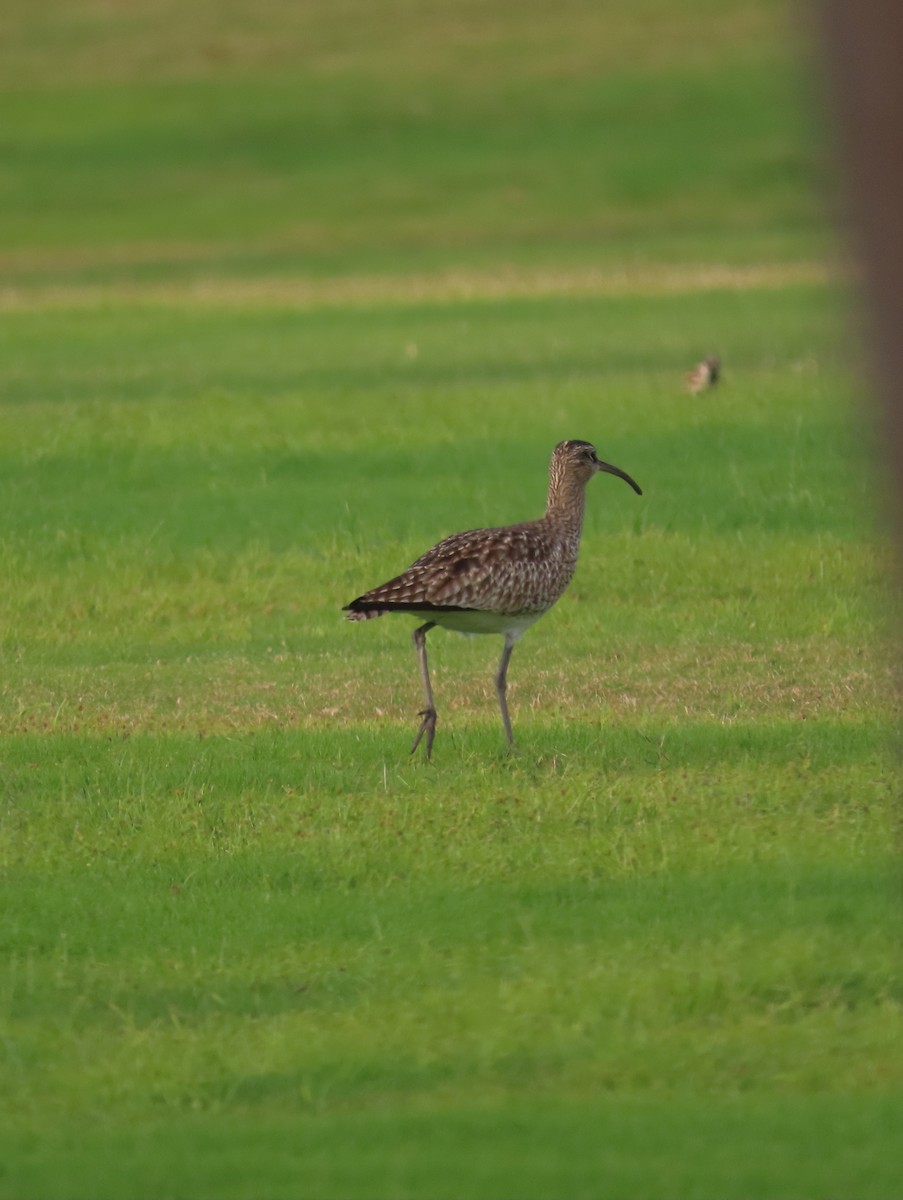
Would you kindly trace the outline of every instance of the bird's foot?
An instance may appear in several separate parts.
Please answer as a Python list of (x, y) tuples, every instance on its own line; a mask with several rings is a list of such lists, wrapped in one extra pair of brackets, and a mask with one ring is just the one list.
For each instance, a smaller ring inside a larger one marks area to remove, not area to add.
[(428, 708), (417, 714), (423, 718), (420, 727), (416, 735), (410, 753), (413, 755), (425, 734), (426, 735), (425, 748), (425, 758), (429, 761), (435, 734), (437, 715), (435, 708)]

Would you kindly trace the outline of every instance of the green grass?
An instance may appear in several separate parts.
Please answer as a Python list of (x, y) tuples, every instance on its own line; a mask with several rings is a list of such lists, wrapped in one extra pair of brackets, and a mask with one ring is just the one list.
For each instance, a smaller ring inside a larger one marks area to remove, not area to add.
[[(4, 420), (4, 554), (2, 723), (5, 1015), (4, 1149), (9, 1195), (148, 1195), (222, 1194), (339, 1195), (483, 1194), (593, 1194), (601, 1177), (617, 1195), (735, 1194), (830, 1195), (838, 1177), (860, 1196), (885, 1194), (897, 1162), (892, 1134), (901, 1072), (891, 684), (879, 651), (886, 582), (880, 539), (868, 531), (872, 482), (836, 350), (837, 300), (825, 288), (615, 300), (583, 298), (242, 312), (30, 309), (9, 314)], [(584, 554), (569, 596), (516, 650), (511, 700), (522, 753), (507, 758), (491, 687), (495, 642), (433, 636), (440, 729), (432, 768), (407, 757), (419, 692), (405, 621), (343, 626), (339, 605), (455, 526), (526, 516), (541, 509), (545, 460), (557, 432), (592, 436), (646, 486), (644, 499), (604, 478), (590, 490)], [(681, 393), (677, 351), (701, 326), (732, 350), (723, 390), (695, 401)], [(635, 1147), (663, 1122), (669, 1130), (650, 1159)]]
[[(12, 5), (3, 48), (0, 334), (0, 622), (0, 1197), (632, 1197), (887, 1197), (897, 1189), (903, 1062), (895, 699), (882, 504), (839, 283), (822, 278), (817, 257), (827, 243), (811, 179), (819, 150), (777, 4), (543, 4), (377, 5), (164, 5), (143, 0), (127, 6)], [(492, 684), (498, 641), (430, 636), (440, 726), (431, 766), (408, 755), (421, 697), (407, 621), (343, 624), (340, 607), (453, 530), (539, 515), (553, 443), (584, 436), (643, 485), (642, 499), (608, 476), (590, 485), (582, 558), (568, 595), (517, 647), (508, 678), (519, 754), (506, 754)], [(682, 372), (714, 348), (725, 360), (724, 384), (697, 399), (682, 391)]]
[[(491, 271), (500, 262), (561, 264), (808, 259), (827, 244), (809, 181), (818, 162), (818, 142), (805, 115), (786, 12), (774, 2), (606, 4), (604, 13), (577, 0), (560, 4), (554, 20), (540, 1), (422, 7), (408, 2), (305, 4), (306, 19), (283, 0), (270, 0), (257, 15), (237, 4), (228, 25), (217, 5), (199, 5), (182, 15), (154, 0), (78, 20), (61, 0), (35, 6), (12, 0), (0, 74), (0, 143), (7, 166), (0, 195), (0, 258), (7, 283), (256, 275), (393, 273), (463, 264)], [(71, 44), (61, 53), (61, 29)]]

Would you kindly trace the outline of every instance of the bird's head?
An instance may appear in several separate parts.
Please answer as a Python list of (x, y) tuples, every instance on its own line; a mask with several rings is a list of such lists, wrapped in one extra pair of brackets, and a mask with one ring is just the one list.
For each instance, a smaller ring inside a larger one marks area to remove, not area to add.
[(559, 442), (555, 448), (552, 459), (552, 475), (560, 477), (564, 475), (576, 478), (585, 483), (597, 472), (602, 471), (616, 476), (627, 482), (638, 495), (642, 495), (642, 490), (632, 477), (619, 468), (599, 459), (595, 448), (591, 443), (576, 439)]

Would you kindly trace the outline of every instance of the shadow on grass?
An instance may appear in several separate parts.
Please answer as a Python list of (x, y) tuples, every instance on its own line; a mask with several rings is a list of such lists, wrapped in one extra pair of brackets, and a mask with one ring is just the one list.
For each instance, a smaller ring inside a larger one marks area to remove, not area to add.
[(0, 1134), (5, 1162), (4, 1195), (53, 1195), (57, 1200), (86, 1195), (133, 1200), (151, 1195), (213, 1195), (232, 1200), (263, 1193), (275, 1197), (307, 1195), (339, 1200), (363, 1196), (378, 1200), (408, 1196), (431, 1196), (438, 1200), (477, 1196), (516, 1200), (528, 1195), (582, 1200), (599, 1195), (600, 1179), (608, 1196), (708, 1200), (765, 1195), (810, 1200), (849, 1194), (868, 1200), (894, 1195), (899, 1176), (900, 1099), (894, 1096), (701, 1095), (690, 1087), (678, 1094), (565, 1096), (549, 1087), (534, 1088), (530, 1096), (498, 1093), (425, 1102), (421, 1096), (399, 1097), (374, 1089), (350, 1105), (327, 1103), (310, 1112), (310, 1079), (287, 1072), (283, 1078), (263, 1079), (257, 1089), (236, 1078), (238, 1111), (191, 1111), (161, 1102), (152, 1119), (129, 1125), (122, 1119), (91, 1128), (84, 1120), (63, 1120), (39, 1137), (23, 1137), (18, 1131)]
[(402, 878), (374, 863), (368, 877), (351, 881), (339, 862), (307, 864), (297, 853), (251, 851), (199, 866), (190, 890), (173, 898), (166, 869), (149, 864), (99, 869), (87, 889), (81, 874), (10, 880), (6, 893), (22, 917), (3, 945), (11, 963), (6, 986), (7, 1014), (14, 1021), (64, 1020), (67, 1029), (142, 1027), (161, 1020), (190, 1025), (232, 1016), (259, 1019), (293, 1013), (319, 1020), (357, 1011), (386, 1012), (409, 1004), (414, 993), (466, 987), (479, 993), (558, 979), (562, 968), (582, 976), (597, 1005), (614, 999), (614, 989), (650, 974), (671, 988), (679, 1016), (695, 1015), (706, 1003), (706, 984), (740, 954), (752, 964), (745, 1000), (763, 1012), (792, 987), (814, 1004), (828, 1001), (844, 1012), (902, 998), (893, 953), (877, 953), (868, 968), (835, 955), (835, 947), (890, 938), (889, 917), (900, 886), (894, 863), (867, 864), (795, 862), (766, 869), (748, 863), (703, 874), (681, 871), (655, 876), (612, 876), (601, 863), (596, 874), (568, 878), (554, 870), (544, 878), (467, 880), (438, 869)]

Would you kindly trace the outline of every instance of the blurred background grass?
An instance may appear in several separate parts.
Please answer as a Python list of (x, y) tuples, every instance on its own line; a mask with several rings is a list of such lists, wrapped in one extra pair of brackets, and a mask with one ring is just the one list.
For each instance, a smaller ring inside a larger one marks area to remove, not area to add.
[(697, 0), (681, 5), (659, 0), (600, 5), (564, 0), (553, 15), (541, 1), (437, 4), (401, 0), (247, 4), (83, 3), (9, 1), (0, 56), (0, 146), (4, 163), (0, 199), (0, 266), (8, 283), (264, 274), (398, 273), (453, 264), (487, 269), (502, 263), (751, 262), (811, 258), (826, 247), (813, 180), (822, 166), (821, 141), (799, 68), (803, 41), (780, 0)]

